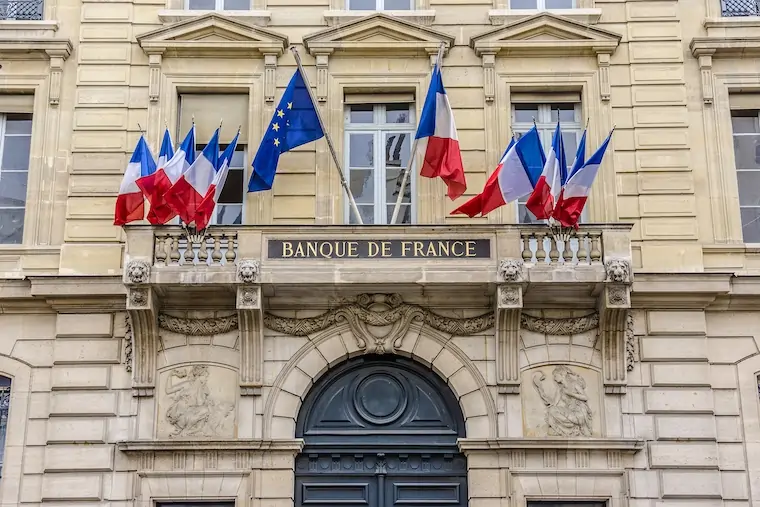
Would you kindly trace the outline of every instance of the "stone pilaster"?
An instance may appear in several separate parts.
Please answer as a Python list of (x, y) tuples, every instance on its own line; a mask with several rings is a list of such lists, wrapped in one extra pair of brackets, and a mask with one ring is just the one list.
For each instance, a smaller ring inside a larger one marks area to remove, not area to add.
[(600, 334), (602, 346), (604, 386), (606, 394), (622, 394), (626, 393), (627, 373), (629, 366), (629, 349), (628, 340), (632, 338), (632, 319), (630, 314), (631, 300), (630, 296), (632, 277), (630, 260), (613, 258), (605, 261), (606, 281), (599, 300)]
[(241, 363), (240, 372), (240, 381), (241, 395), (245, 396), (260, 395), (263, 379), (263, 352), (264, 330), (261, 287), (258, 283), (259, 275), (259, 262), (252, 260), (243, 260), (238, 263), (237, 272), (237, 283), (238, 281), (236, 304), (239, 326)]
[(520, 377), (518, 356), (519, 350), (519, 338), (521, 314), (523, 303), (523, 284), (524, 280), (523, 261), (519, 259), (502, 259), (499, 265), (495, 315), (496, 333), (496, 357), (497, 385), (501, 394), (518, 394), (520, 387)]
[(155, 387), (156, 358), (158, 350), (157, 344), (159, 340), (158, 317), (159, 308), (158, 301), (155, 291), (150, 285), (150, 264), (143, 260), (132, 260), (125, 267), (123, 280), (128, 289), (126, 307), (131, 325), (133, 337), (132, 393), (134, 397), (153, 396)]

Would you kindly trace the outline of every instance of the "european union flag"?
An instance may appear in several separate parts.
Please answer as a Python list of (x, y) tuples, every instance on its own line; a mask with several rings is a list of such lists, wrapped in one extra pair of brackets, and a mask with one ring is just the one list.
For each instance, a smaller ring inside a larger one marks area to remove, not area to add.
[(287, 152), (299, 146), (319, 139), (324, 136), (314, 103), (299, 70), (297, 69), (285, 91), (264, 135), (252, 164), (253, 169), (248, 188), (248, 192), (271, 190), (280, 154)]

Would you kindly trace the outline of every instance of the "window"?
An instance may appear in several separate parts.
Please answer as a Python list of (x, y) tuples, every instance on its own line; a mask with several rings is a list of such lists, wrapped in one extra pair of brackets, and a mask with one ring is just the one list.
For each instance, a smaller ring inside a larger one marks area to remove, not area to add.
[[(408, 103), (395, 103), (393, 104), (359, 104), (347, 106), (345, 117), (345, 166), (348, 171), (349, 184), (364, 224), (389, 224), (391, 219), (400, 188), (404, 170), (410, 162), (410, 152), (415, 130), (414, 107)], [(416, 185), (413, 170), (410, 171), (397, 223), (411, 223), (415, 209), (411, 197), (415, 192)], [(357, 223), (355, 216), (346, 202), (346, 217), (348, 223)]]
[(733, 138), (736, 168), (738, 182), (739, 200), (744, 243), (760, 243), (760, 110), (744, 110), (731, 110), (732, 118)]
[(32, 114), (0, 114), (0, 244), (22, 244), (30, 151), (31, 141)]
[(4, 461), (4, 455), (6, 435), (11, 391), (11, 379), (6, 377), (0, 376), (0, 477), (2, 477), (2, 469)]
[[(526, 103), (517, 103), (512, 105), (512, 126), (517, 138), (532, 128), (534, 120), (541, 136), (541, 140), (545, 153), (550, 149), (553, 135), (559, 115), (561, 126), (566, 158), (569, 170), (575, 158), (576, 150), (582, 134), (581, 112), (580, 103), (554, 103), (548, 104)], [(518, 200), (518, 215), (519, 223), (544, 223), (540, 220), (537, 220), (533, 214), (526, 209), (525, 205), (528, 195)]]
[[(228, 176), (220, 196), (212, 218), (209, 224), (224, 225), (238, 225), (242, 223), (244, 195), (245, 161), (245, 156), (246, 146), (238, 143), (231, 161)], [(196, 146), (196, 154), (199, 156), (206, 144)], [(220, 144), (220, 154), (227, 148), (228, 144)]]
[(20, 20), (24, 21), (31, 20), (43, 20), (43, 14), (44, 0), (0, 0), (0, 20)]
[(760, 2), (757, 0), (721, 0), (721, 11), (723, 17), (735, 17), (760, 16)]
[(565, 502), (549, 501), (546, 502), (542, 501), (528, 501), (528, 507), (605, 507), (607, 502), (589, 502), (569, 501)]
[(180, 109), (179, 130), (176, 143), (180, 143), (190, 129), (194, 119), (196, 128), (196, 150), (199, 155), (222, 120), (223, 124), (220, 133), (220, 155), (233, 139), (240, 125), (241, 130), (235, 153), (232, 159), (228, 176), (210, 224), (223, 225), (236, 225), (242, 223), (244, 198), (245, 194), (244, 185), (247, 164), (246, 159), (249, 99), (248, 94), (236, 93), (184, 93), (179, 95)]
[(544, 10), (563, 9), (572, 9), (576, 7), (576, 3), (575, 0), (510, 0), (510, 9)]
[(346, 0), (347, 2), (348, 10), (373, 10), (381, 11), (404, 10), (413, 10), (415, 0)]
[(215, 10), (219, 11), (224, 10), (250, 10), (250, 0), (186, 0), (187, 10)]

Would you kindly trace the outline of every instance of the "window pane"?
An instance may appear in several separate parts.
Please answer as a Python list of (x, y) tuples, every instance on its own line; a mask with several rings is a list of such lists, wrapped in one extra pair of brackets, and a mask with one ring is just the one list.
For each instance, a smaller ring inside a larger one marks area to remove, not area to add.
[(242, 204), (232, 205), (219, 205), (217, 208), (217, 224), (222, 225), (238, 225), (242, 223)]
[(410, 106), (407, 104), (388, 104), (386, 107), (386, 112), (385, 119), (386, 123), (403, 123), (407, 124), (411, 123), (410, 118)]
[(404, 167), (408, 166), (411, 144), (412, 133), (386, 133), (384, 137), (385, 153), (385, 163), (386, 167)]
[(22, 242), (23, 233), (24, 209), (0, 209), (0, 244), (21, 244)]
[(241, 169), (230, 169), (224, 186), (220, 195), (218, 203), (233, 204), (241, 204), (243, 201), (243, 179), (244, 171)]
[(565, 151), (565, 155), (568, 168), (571, 167), (574, 161), (577, 149), (577, 140), (578, 138), (575, 132), (562, 132), (562, 138), (563, 142)]
[(0, 207), (16, 207), (23, 208), (24, 206), (27, 194), (27, 172), (2, 172), (0, 175)]
[(349, 0), (348, 7), (349, 10), (376, 10), (376, 0)]
[[(386, 172), (386, 194), (387, 204), (394, 205), (398, 197), (401, 186), (403, 175), (402, 169), (388, 169)], [(402, 200), (403, 203), (411, 203), (411, 173), (407, 179), (407, 181), (404, 192), (404, 197)]]
[(738, 184), (739, 190), (739, 201), (741, 206), (760, 206), (760, 171), (737, 171)]
[(750, 110), (748, 111), (736, 111), (732, 112), (732, 125), (734, 133), (756, 133), (760, 132), (760, 126), (758, 123), (758, 111), (754, 110)]
[[(402, 204), (399, 210), (399, 213), (397, 218), (395, 224), (411, 224), (411, 205), (406, 204)], [(387, 223), (390, 224), (393, 217), (394, 207), (395, 209), (395, 203), (387, 205)]]
[(545, 9), (570, 9), (574, 7), (574, 0), (545, 0)]
[(188, 0), (188, 10), (215, 10), (215, 0)]
[(224, 0), (224, 10), (247, 10), (250, 8), (250, 4), (249, 0)]
[(374, 195), (375, 190), (374, 183), (374, 171), (370, 170), (362, 170), (352, 169), (349, 173), (349, 184), (353, 195), (357, 203), (366, 204), (370, 204), (374, 203)]
[(543, 223), (543, 220), (538, 220), (525, 206), (524, 201), (521, 200), (518, 205), (518, 213), (519, 223), (528, 224), (534, 224)]
[(514, 104), (514, 122), (519, 123), (531, 123), (535, 120), (538, 121), (538, 106), (534, 104)]
[(551, 112), (551, 122), (553, 123), (557, 122), (558, 113), (559, 111), (559, 122), (572, 122), (576, 121), (575, 116), (575, 104), (551, 104), (549, 105)]
[(373, 112), (373, 105), (352, 105), (350, 108), (349, 122), (353, 124), (368, 124), (373, 123), (374, 119)]
[(537, 9), (537, 0), (510, 0), (510, 9)]
[(350, 168), (359, 167), (363, 168), (368, 167), (373, 167), (374, 163), (374, 134), (350, 134), (349, 139), (349, 164)]
[(741, 208), (741, 214), (743, 237), (745, 243), (760, 243), (760, 208)]
[(760, 135), (750, 135), (745, 135), (733, 136), (736, 164), (736, 169), (751, 169), (760, 168)]
[(30, 145), (31, 138), (28, 136), (8, 136), (6, 135), (4, 139), (3, 154), (2, 161), (0, 164), (0, 169), (7, 170), (27, 170), (29, 165)]
[(411, 10), (411, 0), (384, 0), (384, 10)]
[(32, 121), (32, 116), (24, 114), (8, 114), (6, 117), (6, 134), (20, 134), (31, 135)]
[[(370, 205), (358, 205), (359, 212), (362, 217), (362, 221), (364, 225), (370, 224), (374, 224), (374, 206)], [(349, 224), (358, 224), (355, 214), (353, 210), (349, 209)]]
[[(243, 168), (245, 165), (245, 151), (238, 151), (236, 150), (233, 154), (230, 165), (231, 168)], [(223, 150), (225, 148), (222, 148), (222, 152)]]

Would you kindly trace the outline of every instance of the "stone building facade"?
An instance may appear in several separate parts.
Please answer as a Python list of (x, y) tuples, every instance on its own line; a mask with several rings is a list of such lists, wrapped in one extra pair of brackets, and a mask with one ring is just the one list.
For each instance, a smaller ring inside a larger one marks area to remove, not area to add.
[[(239, 507), (442, 505), (481, 507), (760, 507), (760, 357), (759, 154), (760, 130), (760, 16), (756, 2), (743, 0), (279, 0), (0, 0), (0, 439), (2, 443), (0, 505), (151, 507), (205, 503)], [(579, 230), (556, 239), (518, 203), (478, 219), (452, 218), (442, 182), (413, 177), (400, 226), (387, 224), (438, 47), (444, 45), (443, 77), (456, 119), (470, 196), (482, 188), (512, 135), (538, 124), (547, 146), (558, 116), (573, 150), (588, 122), (589, 155), (615, 124), (615, 133)], [(194, 119), (200, 144), (223, 119), (222, 144), (241, 126), (241, 139), (225, 193), (207, 235), (190, 235), (177, 225), (113, 227), (114, 198), (131, 152), (143, 130), (155, 154), (165, 126), (178, 141)], [(272, 192), (244, 194), (252, 156), (296, 64), (290, 46), (297, 49), (367, 225), (352, 225), (325, 139), (283, 155)]]

